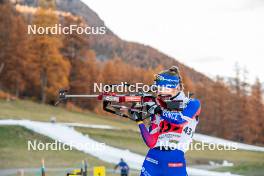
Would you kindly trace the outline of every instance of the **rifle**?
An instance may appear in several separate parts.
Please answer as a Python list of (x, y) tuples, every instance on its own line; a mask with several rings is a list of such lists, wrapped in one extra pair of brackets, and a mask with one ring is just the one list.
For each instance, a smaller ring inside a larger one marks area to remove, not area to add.
[[(120, 116), (126, 118), (128, 118), (135, 121), (135, 120), (132, 115), (134, 113), (139, 113), (142, 117), (143, 120), (149, 117), (148, 111), (150, 106), (157, 104), (156, 96), (142, 92), (137, 93), (133, 94), (120, 94), (105, 92), (102, 93), (97, 95), (79, 94), (68, 94), (68, 90), (61, 89), (59, 92), (59, 98), (57, 102), (54, 104), (56, 105), (62, 102), (65, 102), (70, 99), (81, 98), (89, 99), (90, 98), (95, 98), (98, 100), (103, 102), (103, 110), (112, 114)], [(172, 111), (182, 111), (184, 108), (183, 100), (175, 100), (171, 99), (165, 100), (159, 100), (159, 105), (160, 103), (162, 107)], [(188, 95), (189, 99), (192, 95)], [(124, 111), (128, 111), (125, 114)]]
[[(131, 119), (131, 120), (135, 120), (132, 116), (131, 114), (135, 112), (139, 113), (140, 114), (145, 117), (143, 119), (147, 119), (147, 111), (144, 110), (145, 105), (146, 106), (145, 102), (151, 102), (154, 104), (155, 100), (155, 96), (151, 94), (147, 94), (142, 92), (133, 94), (120, 94), (105, 92), (97, 95), (95, 94), (68, 94), (68, 90), (60, 89), (59, 94), (58, 101), (54, 104), (57, 105), (60, 103), (65, 102), (70, 99), (82, 98), (87, 99), (94, 98), (98, 100), (103, 102), (103, 110), (112, 114)], [(129, 113), (124, 113), (123, 111), (127, 111)], [(130, 105), (126, 105), (129, 104), (130, 102)]]

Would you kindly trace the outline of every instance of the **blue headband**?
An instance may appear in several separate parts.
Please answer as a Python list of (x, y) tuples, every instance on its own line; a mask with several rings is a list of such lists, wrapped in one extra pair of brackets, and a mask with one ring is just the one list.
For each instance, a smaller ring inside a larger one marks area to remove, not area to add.
[(158, 74), (154, 83), (154, 85), (164, 87), (171, 88), (175, 88), (179, 85), (180, 81), (180, 80), (179, 76), (174, 76), (166, 74)]

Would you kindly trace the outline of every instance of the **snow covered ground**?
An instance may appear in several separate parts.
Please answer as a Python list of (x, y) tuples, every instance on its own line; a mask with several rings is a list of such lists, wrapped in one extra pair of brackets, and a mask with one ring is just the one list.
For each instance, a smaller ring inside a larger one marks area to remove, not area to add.
[(264, 152), (264, 147), (257, 146), (246, 144), (235, 142), (228, 140), (223, 139), (215, 137), (213, 137), (206, 135), (196, 133), (194, 136), (194, 140), (206, 143), (209, 143), (220, 144), (233, 146), (239, 149), (244, 150), (253, 151), (257, 151)]
[[(195, 132), (194, 139), (194, 140), (210, 144), (210, 143), (215, 144), (225, 145), (232, 146), (238, 149), (252, 151), (257, 151), (264, 152), (264, 147), (256, 146), (242, 143), (234, 142), (229, 140), (221, 139), (223, 138), (214, 137), (202, 134), (196, 133)], [(79, 127), (95, 128), (104, 129), (114, 129), (118, 130), (118, 128), (112, 126), (106, 125), (93, 125), (89, 124), (73, 123), (61, 123), (68, 126)]]
[[(40, 122), (25, 120), (0, 120), (0, 125), (17, 125), (25, 127), (33, 131), (51, 138), (73, 147), (88, 154), (96, 157), (103, 161), (111, 163), (117, 163), (122, 157), (127, 161), (131, 168), (140, 170), (144, 159), (144, 156), (131, 152), (128, 150), (124, 150), (113, 147), (106, 145), (100, 150), (97, 150), (86, 146), (100, 146), (102, 144), (76, 131), (72, 128), (63, 124), (50, 123), (44, 122)], [(190, 176), (235, 176), (234, 174), (226, 173), (221, 173), (192, 168), (188, 168), (188, 172)]]
[(104, 129), (118, 129), (114, 127), (113, 126), (105, 125), (90, 124), (75, 123), (58, 123), (60, 124), (67, 125), (65, 126), (80, 127), (89, 128)]

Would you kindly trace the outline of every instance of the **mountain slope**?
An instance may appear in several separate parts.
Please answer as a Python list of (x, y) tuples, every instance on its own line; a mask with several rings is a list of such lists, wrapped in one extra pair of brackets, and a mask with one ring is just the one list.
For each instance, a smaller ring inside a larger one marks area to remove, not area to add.
[[(162, 64), (166, 68), (172, 65), (177, 65), (183, 69), (186, 75), (194, 82), (199, 81), (210, 83), (211, 81), (209, 78), (202, 74), (187, 66), (182, 64), (173, 58), (157, 50), (152, 47), (137, 43), (125, 41), (121, 39), (116, 35), (107, 27), (107, 31), (106, 35), (94, 35), (90, 36), (90, 44), (92, 49), (94, 49), (99, 59), (103, 60), (115, 57), (116, 56), (121, 58), (128, 63), (138, 66), (146, 68), (151, 67), (155, 67)], [(104, 22), (96, 13), (80, 0), (56, 0), (56, 3), (58, 10), (63, 11), (70, 12), (74, 15), (80, 16), (84, 18), (87, 23), (91, 26), (105, 26)], [(24, 5), (31, 6), (38, 6), (38, 0), (20, 0), (19, 3)]]
[[(104, 26), (104, 22), (100, 19), (98, 15), (85, 4), (81, 1), (77, 0), (56, 0), (56, 5), (58, 10), (63, 11), (70, 12), (74, 15), (81, 16), (88, 22), (90, 26)], [(33, 6), (34, 7), (38, 6), (38, 0), (20, 0), (19, 3), (23, 5)], [(108, 31), (110, 31), (109, 28)]]

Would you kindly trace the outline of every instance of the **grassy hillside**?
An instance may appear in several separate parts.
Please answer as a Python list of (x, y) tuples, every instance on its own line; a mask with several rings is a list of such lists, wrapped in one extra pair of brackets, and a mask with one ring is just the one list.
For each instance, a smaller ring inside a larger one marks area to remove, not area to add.
[(34, 151), (32, 150), (28, 151), (27, 145), (27, 141), (34, 141), (32, 140), (42, 141), (43, 143), (54, 142), (50, 138), (40, 135), (22, 127), (14, 126), (0, 126), (0, 137), (1, 141), (0, 146), (0, 154), (1, 162), (0, 167), (1, 169), (6, 168), (22, 168), (40, 167), (42, 158), (44, 158), (46, 162), (46, 166), (55, 168), (66, 167), (79, 167), (82, 160), (86, 159), (94, 165), (98, 165), (103, 164), (107, 166), (111, 166), (111, 165), (103, 162), (95, 158), (85, 154), (76, 150), (68, 151), (51, 151), (53, 150), (45, 151)]
[(84, 112), (80, 113), (80, 112), (66, 110), (65, 108), (48, 105), (41, 104), (37, 103), (31, 101), (23, 100), (10, 101), (0, 100), (0, 119), (9, 119), (7, 118), (16, 119), (26, 119), (40, 121), (49, 121), (51, 117), (56, 117), (58, 122), (73, 122), (78, 123), (97, 124), (101, 124), (110, 125), (118, 128), (129, 129), (136, 129), (136, 125), (132, 122), (127, 119), (117, 117), (117, 116), (113, 117), (96, 115), (96, 114), (88, 112)]
[[(27, 146), (27, 140), (33, 141), (34, 140), (41, 141), (45, 143), (54, 142), (54, 141), (44, 136), (35, 133), (29, 130), (22, 127), (14, 126), (0, 126), (0, 137), (1, 141), (0, 146), (0, 156), (1, 160), (0, 165), (0, 169), (15, 168), (40, 168), (42, 159), (45, 158), (45, 164), (46, 168), (61, 168), (60, 171), (53, 171), (47, 172), (47, 175), (52, 176), (64, 176), (70, 169), (66, 168), (80, 168), (82, 160), (87, 160), (90, 167), (103, 165), (110, 169), (114, 167), (114, 165), (101, 161), (96, 158), (83, 153), (76, 150), (68, 151), (28, 151)], [(31, 173), (26, 173), (27, 176), (34, 175), (40, 175), (40, 169), (37, 171), (31, 171)], [(107, 174), (110, 176), (115, 176), (119, 174)]]
[(216, 169), (216, 171), (228, 171), (230, 172), (239, 174), (249, 176), (263, 176), (264, 170), (264, 164), (262, 163), (257, 163), (253, 164), (240, 164), (236, 166), (232, 167), (231, 168), (227, 167)]

